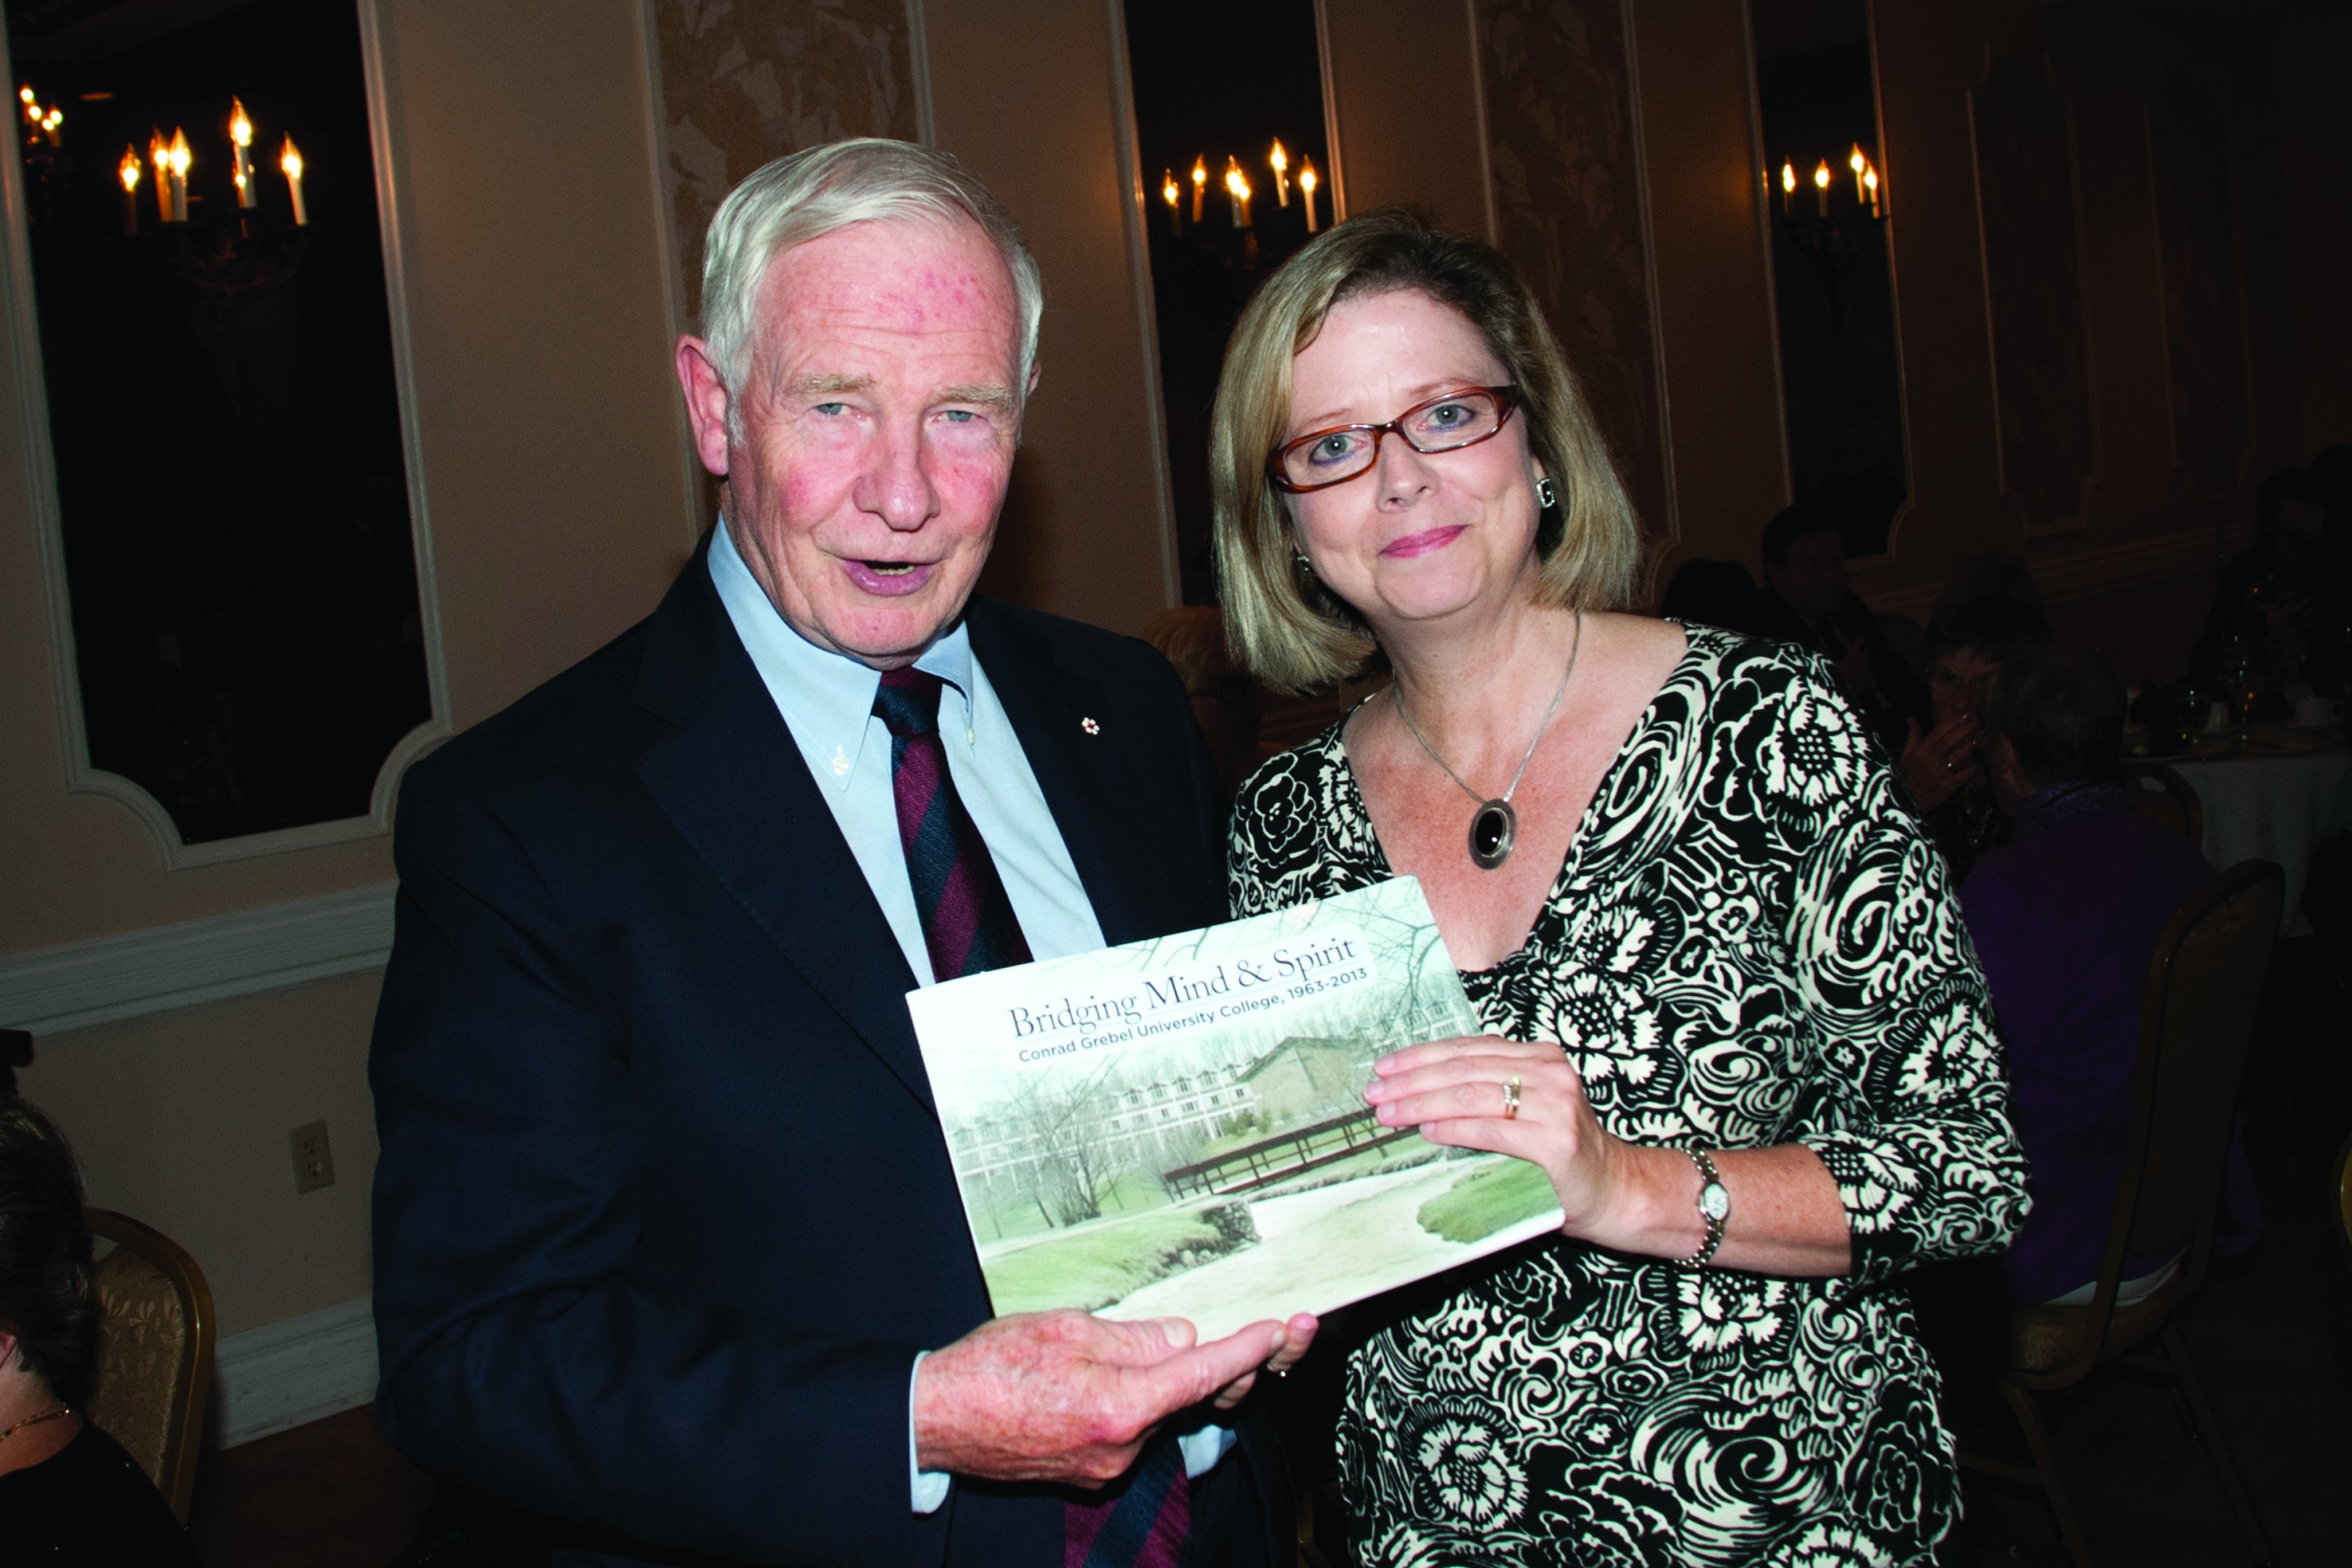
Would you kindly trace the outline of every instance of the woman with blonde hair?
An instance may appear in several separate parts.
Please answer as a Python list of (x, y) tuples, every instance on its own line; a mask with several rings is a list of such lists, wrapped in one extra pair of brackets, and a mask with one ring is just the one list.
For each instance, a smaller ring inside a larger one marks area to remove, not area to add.
[(1350, 1358), (1339, 1436), (1345, 1496), (1367, 1563), (1924, 1563), (1958, 1512), (1951, 1444), (1937, 1417), (1936, 1377), (1894, 1279), (1924, 1259), (2000, 1249), (2022, 1216), (2024, 1170), (2010, 1124), (1986, 995), (1945, 876), (1823, 664), (1777, 645), (1624, 614), (1643, 548), (1625, 495), (1580, 389), (1525, 285), (1496, 251), (1391, 211), (1339, 224), (1268, 279), (1236, 326), (1215, 408), (1211, 460), (1223, 593), (1236, 654), (1268, 684), (1294, 689), (1350, 674), (1378, 650), (1395, 679), (1320, 738), (1266, 763), (1242, 790), (1229, 850), (1234, 913), (1248, 915), (1416, 875), (1489, 1036), (1416, 1046), (1384, 1059), (1365, 1096), (1384, 1123), (1532, 1162), (1559, 1196), (1562, 1233), (1433, 1281)]

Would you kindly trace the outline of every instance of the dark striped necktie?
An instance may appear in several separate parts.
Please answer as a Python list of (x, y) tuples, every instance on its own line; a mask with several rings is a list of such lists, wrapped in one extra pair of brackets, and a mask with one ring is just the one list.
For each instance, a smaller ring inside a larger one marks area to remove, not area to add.
[[(985, 844), (956, 793), (937, 725), (941, 678), (909, 668), (884, 673), (873, 710), (892, 735), (893, 787), (902, 847), (935, 977), (939, 982), (1029, 961), (1032, 955)], [(1145, 1453), (1118, 1494), (1099, 1504), (1069, 1504), (1066, 1510), (1066, 1568), (1181, 1568), (1190, 1521), (1189, 1489), (1180, 1447), (1165, 1436)]]
[(1163, 1435), (1146, 1449), (1118, 1495), (1098, 1505), (1073, 1503), (1066, 1505), (1065, 1568), (1184, 1568), (1191, 1517), (1189, 1489), (1181, 1450), (1174, 1438)]
[(937, 727), (941, 678), (910, 668), (885, 672), (873, 708), (892, 735), (893, 789), (901, 842), (935, 979), (942, 982), (992, 969), (1027, 963), (1032, 956), (988, 848), (956, 793)]

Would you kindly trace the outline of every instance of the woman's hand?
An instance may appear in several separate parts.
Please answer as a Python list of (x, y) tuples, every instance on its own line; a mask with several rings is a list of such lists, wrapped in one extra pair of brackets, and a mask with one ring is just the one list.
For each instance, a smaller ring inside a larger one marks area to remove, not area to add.
[[(1378, 1079), (1364, 1093), (1385, 1126), (1414, 1126), (1431, 1142), (1510, 1154), (1537, 1164), (1549, 1175), (1565, 1215), (1564, 1234), (1586, 1239), (1612, 1238), (1623, 1228), (1616, 1215), (1627, 1191), (1628, 1146), (1603, 1131), (1587, 1101), (1580, 1075), (1557, 1044), (1523, 1043), (1479, 1036), (1408, 1047), (1374, 1063)], [(1510, 1082), (1517, 1082), (1517, 1115), (1508, 1114)]]
[[(1691, 1157), (1682, 1149), (1630, 1144), (1603, 1131), (1584, 1095), (1580, 1076), (1558, 1045), (1480, 1037), (1415, 1045), (1375, 1062), (1377, 1079), (1364, 1094), (1384, 1125), (1413, 1126), (1432, 1142), (1504, 1153), (1528, 1160), (1547, 1172), (1564, 1212), (1563, 1235), (1615, 1250), (1675, 1258), (1695, 1257), (1707, 1232), (1696, 1203), (1701, 1184)], [(1714, 1260), (1718, 1267), (1795, 1277), (1843, 1276), (1852, 1268), (1850, 1229), (1838, 1188), (1816, 1154), (1801, 1143), (1757, 1149), (1717, 1149), (1712, 1156), (1733, 1199), (1732, 1217)], [(1507, 1115), (1507, 1084), (1519, 1079), (1517, 1116)]]
[(1971, 712), (1956, 713), (1922, 735), (1916, 721), (1908, 722), (1906, 740), (1897, 765), (1921, 812), (1937, 809), (1978, 776), (1980, 769), (1979, 754), (1984, 737), (1980, 722)]

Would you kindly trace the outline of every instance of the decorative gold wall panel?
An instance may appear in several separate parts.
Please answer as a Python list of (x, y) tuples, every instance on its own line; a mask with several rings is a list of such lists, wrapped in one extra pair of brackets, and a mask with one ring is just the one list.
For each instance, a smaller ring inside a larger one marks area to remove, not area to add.
[(2021, 505), (2028, 534), (2081, 525), (2097, 472), (2072, 112), (2039, 63), (1995, 56), (1969, 98), (1987, 312), (1991, 342), (2001, 492)]
[(2231, 132), (2226, 112), (2199, 78), (2168, 69), (2147, 113), (2174, 455), (2199, 493), (2231, 490), (2242, 480), (2252, 439), (2231, 163)]
[[(1584, 387), (1648, 531), (1668, 531), (1668, 485), (1646, 233), (1633, 116), (1634, 85), (1625, 21), (1618, 0), (1483, 0), (1475, 10), (1497, 242), (1527, 275)], [(1464, 178), (1478, 174), (1465, 149)]]
[(704, 230), (719, 203), (737, 182), (776, 157), (825, 142), (866, 135), (917, 140), (919, 129), (908, 8), (903, 0), (654, 0), (655, 37), (664, 113), (665, 186), (685, 305), (689, 319), (698, 311)]

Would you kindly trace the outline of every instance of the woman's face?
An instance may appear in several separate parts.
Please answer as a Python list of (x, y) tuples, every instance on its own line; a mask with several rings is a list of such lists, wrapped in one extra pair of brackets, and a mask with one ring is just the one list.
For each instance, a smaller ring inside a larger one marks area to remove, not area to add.
[[(1363, 616), (1384, 642), (1401, 626), (1500, 606), (1530, 591), (1539, 565), (1533, 547), (1538, 512), (1534, 486), (1543, 472), (1529, 452), (1524, 419), (1515, 414), (1494, 437), (1474, 446), (1423, 455), (1393, 432), (1381, 438), (1377, 463), (1363, 474), (1330, 488), (1288, 497), (1302, 549), (1323, 584)], [(1293, 361), (1292, 414), (1286, 440), (1342, 425), (1381, 423), (1448, 391), (1505, 384), (1508, 373), (1468, 319), (1417, 291), (1396, 291), (1348, 300), (1330, 310), (1317, 339)]]
[(1928, 683), (1934, 721), (1939, 724), (1963, 712), (1971, 717), (1980, 716), (1983, 699), (1991, 676), (1998, 672), (1999, 665), (1974, 647), (1941, 651), (1932, 659)]

